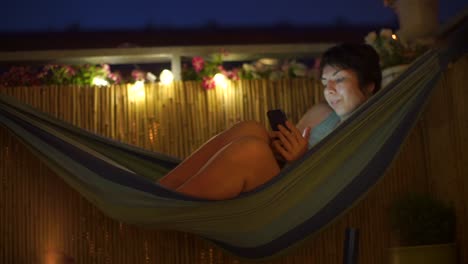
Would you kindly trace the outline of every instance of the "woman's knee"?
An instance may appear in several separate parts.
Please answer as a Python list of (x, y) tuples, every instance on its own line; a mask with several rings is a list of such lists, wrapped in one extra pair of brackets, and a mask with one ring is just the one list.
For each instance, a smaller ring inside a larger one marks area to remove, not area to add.
[(276, 175), (280, 172), (280, 168), (276, 160), (273, 152), (269, 144), (255, 137), (245, 137), (232, 143), (230, 147), (230, 160), (234, 161), (235, 164), (246, 169), (242, 175), (245, 182), (243, 191), (249, 191), (266, 182)]
[(269, 161), (274, 160), (274, 155), (272, 150), (269, 144), (263, 140), (255, 136), (246, 136), (248, 137), (243, 137), (231, 143), (230, 147), (229, 145), (231, 155), (236, 156), (232, 159), (238, 160), (242, 160), (245, 162), (254, 162), (265, 160)]
[(227, 145), (216, 155), (212, 158), (208, 164), (188, 181), (176, 190), (188, 195), (216, 200), (230, 198), (237, 196), (241, 192), (249, 191), (266, 182), (273, 177), (278, 174), (279, 170), (269, 145), (257, 137), (252, 136), (250, 137), (243, 137), (236, 140)]
[(231, 129), (235, 130), (241, 137), (255, 137), (262, 140), (263, 141), (268, 143), (270, 139), (269, 140), (269, 135), (264, 125), (256, 121), (243, 121), (234, 125)]

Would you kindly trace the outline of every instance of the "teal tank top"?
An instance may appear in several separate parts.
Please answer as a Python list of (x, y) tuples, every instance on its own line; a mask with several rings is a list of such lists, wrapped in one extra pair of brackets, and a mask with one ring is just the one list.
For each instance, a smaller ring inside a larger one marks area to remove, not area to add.
[(334, 112), (332, 112), (329, 116), (318, 125), (316, 127), (312, 128), (311, 134), (309, 140), (309, 149), (330, 133), (333, 131), (340, 121), (340, 119), (338, 115)]

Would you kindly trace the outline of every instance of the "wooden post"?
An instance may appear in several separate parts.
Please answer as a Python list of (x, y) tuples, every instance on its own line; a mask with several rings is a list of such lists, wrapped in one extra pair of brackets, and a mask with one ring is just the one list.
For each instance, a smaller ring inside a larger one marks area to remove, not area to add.
[(181, 56), (178, 54), (172, 54), (171, 61), (171, 70), (173, 74), (175, 82), (176, 81), (180, 81), (181, 79)]

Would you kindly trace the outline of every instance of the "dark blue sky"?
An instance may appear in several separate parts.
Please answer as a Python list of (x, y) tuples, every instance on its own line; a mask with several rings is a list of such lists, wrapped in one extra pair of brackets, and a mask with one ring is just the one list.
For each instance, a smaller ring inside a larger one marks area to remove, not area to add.
[[(323, 0), (319, 1), (309, 0), (239, 0), (232, 1), (206, 0), (132, 0), (128, 1), (118, 0), (25, 0), (11, 0), (2, 2), (2, 10), (0, 18), (0, 31), (62, 31), (68, 28), (78, 25), (80, 30), (120, 29), (139, 29), (151, 25), (157, 27), (198, 27), (215, 23), (221, 26), (271, 26), (277, 24), (306, 25), (326, 26), (337, 23), (359, 25), (394, 25), (396, 20), (395, 16), (391, 9), (384, 7), (383, 0)], [(467, 0), (439, 0), (441, 23), (467, 6)]]

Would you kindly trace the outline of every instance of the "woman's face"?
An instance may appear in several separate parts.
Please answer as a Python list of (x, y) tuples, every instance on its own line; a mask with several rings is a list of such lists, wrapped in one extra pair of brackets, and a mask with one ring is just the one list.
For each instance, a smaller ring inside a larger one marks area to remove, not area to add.
[(360, 89), (357, 74), (352, 70), (335, 67), (328, 65), (326, 65), (323, 69), (321, 80), (324, 87), (324, 95), (326, 100), (341, 119), (345, 118), (355, 110), (359, 106), (367, 100), (372, 93), (374, 86), (373, 84), (369, 85), (364, 89)]

